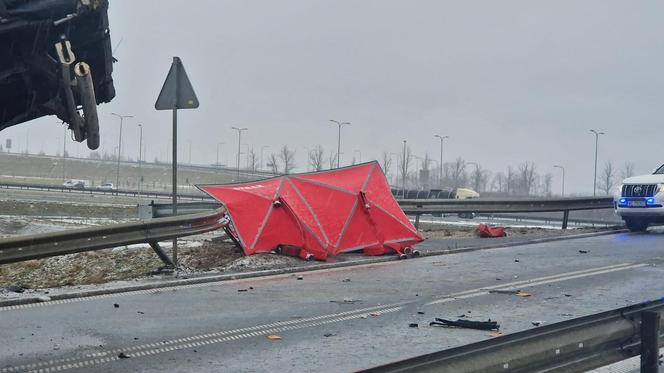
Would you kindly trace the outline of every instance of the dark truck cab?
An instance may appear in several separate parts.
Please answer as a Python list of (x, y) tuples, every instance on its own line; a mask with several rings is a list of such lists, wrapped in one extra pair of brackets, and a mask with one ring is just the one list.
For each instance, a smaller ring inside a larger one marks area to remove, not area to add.
[(90, 150), (99, 147), (99, 130), (96, 108), (97, 104), (110, 102), (116, 96), (112, 78), (113, 61), (107, 12), (108, 0), (0, 0), (0, 130), (47, 115), (55, 115), (73, 131), (75, 141), (86, 141)]

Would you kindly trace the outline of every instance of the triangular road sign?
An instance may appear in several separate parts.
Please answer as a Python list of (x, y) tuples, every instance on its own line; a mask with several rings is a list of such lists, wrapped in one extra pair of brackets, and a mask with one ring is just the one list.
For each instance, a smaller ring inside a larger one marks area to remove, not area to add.
[(189, 109), (198, 108), (200, 104), (198, 100), (181, 61), (179, 57), (173, 57), (173, 62), (166, 78), (155, 105), (156, 110)]

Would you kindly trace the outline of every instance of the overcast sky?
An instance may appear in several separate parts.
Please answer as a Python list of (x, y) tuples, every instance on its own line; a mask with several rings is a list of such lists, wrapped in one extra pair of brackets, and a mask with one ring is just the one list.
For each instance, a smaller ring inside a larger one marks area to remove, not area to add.
[[(445, 144), (445, 161), (461, 156), (495, 172), (526, 161), (534, 161), (539, 173), (553, 172), (555, 190), (559, 190), (560, 176), (553, 164), (566, 166), (568, 192), (592, 192), (594, 143), (591, 127), (606, 132), (599, 144), (600, 165), (611, 159), (619, 168), (627, 161), (635, 163), (637, 172), (648, 172), (664, 161), (661, 151), (664, 86), (664, 1), (441, 1), (333, 0), (263, 1), (145, 1), (111, 0), (109, 16), (113, 46), (122, 40), (115, 53), (114, 78), (117, 96), (111, 103), (100, 106), (101, 150), (111, 153), (117, 144), (119, 122), (110, 112), (135, 115), (124, 123), (123, 154), (138, 156), (138, 123), (143, 124), (148, 159), (165, 159), (170, 137), (170, 111), (154, 111), (154, 103), (174, 55), (181, 57), (201, 103), (199, 110), (181, 110), (179, 132), (181, 160), (188, 161), (188, 143), (192, 144), (192, 162), (210, 164), (215, 162), (217, 143), (222, 142), (222, 162), (234, 164), (238, 136), (230, 126), (248, 127), (241, 140), (258, 151), (267, 144), (273, 152), (285, 144), (297, 149), (299, 171), (306, 170), (306, 148), (321, 144), (327, 151), (336, 150), (337, 129), (328, 119), (353, 122), (342, 131), (342, 164), (349, 164), (353, 156), (360, 160), (379, 159), (382, 151), (399, 152), (405, 139), (417, 155), (439, 157), (439, 143), (434, 134), (451, 136)], [(61, 148), (63, 132), (55, 117), (46, 117), (0, 132), (0, 139), (13, 138), (15, 151), (29, 140), (29, 150), (54, 153)], [(87, 155), (86, 145), (68, 142), (69, 153)]]

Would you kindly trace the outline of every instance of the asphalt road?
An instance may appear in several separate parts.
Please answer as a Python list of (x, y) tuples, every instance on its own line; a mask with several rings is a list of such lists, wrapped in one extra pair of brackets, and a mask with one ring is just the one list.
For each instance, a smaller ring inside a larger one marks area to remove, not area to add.
[[(663, 296), (664, 230), (652, 230), (646, 234), (627, 233), (463, 253), (304, 273), (300, 281), (295, 274), (132, 293), (0, 308), (0, 373), (34, 370), (44, 372), (57, 371), (136, 372), (193, 371), (197, 372), (312, 371), (347, 372), (450, 347), (490, 338), (485, 331), (435, 328), (427, 325), (436, 317), (454, 318), (462, 314), (472, 320), (499, 320), (503, 334), (535, 327), (533, 321), (551, 323)], [(532, 295), (524, 298), (508, 294), (489, 294), (488, 289), (520, 289)], [(409, 327), (409, 323), (419, 323), (419, 328)], [(271, 335), (280, 336), (280, 340), (269, 339)]]

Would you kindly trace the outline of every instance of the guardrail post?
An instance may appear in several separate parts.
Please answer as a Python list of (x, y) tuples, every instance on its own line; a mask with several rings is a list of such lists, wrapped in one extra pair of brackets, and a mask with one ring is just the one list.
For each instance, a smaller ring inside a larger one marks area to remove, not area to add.
[(416, 214), (415, 221), (415, 228), (418, 229), (419, 229), (420, 214)]
[(175, 268), (175, 265), (172, 259), (165, 253), (161, 247), (158, 242), (152, 242), (148, 243), (155, 252), (159, 258), (160, 259), (165, 263), (168, 267)]
[(658, 312), (648, 311), (644, 311), (641, 315), (641, 369), (641, 373), (657, 373), (659, 365), (659, 335), (660, 315)]
[(569, 210), (564, 210), (563, 217), (562, 225), (562, 229), (567, 229), (568, 225), (569, 214)]

